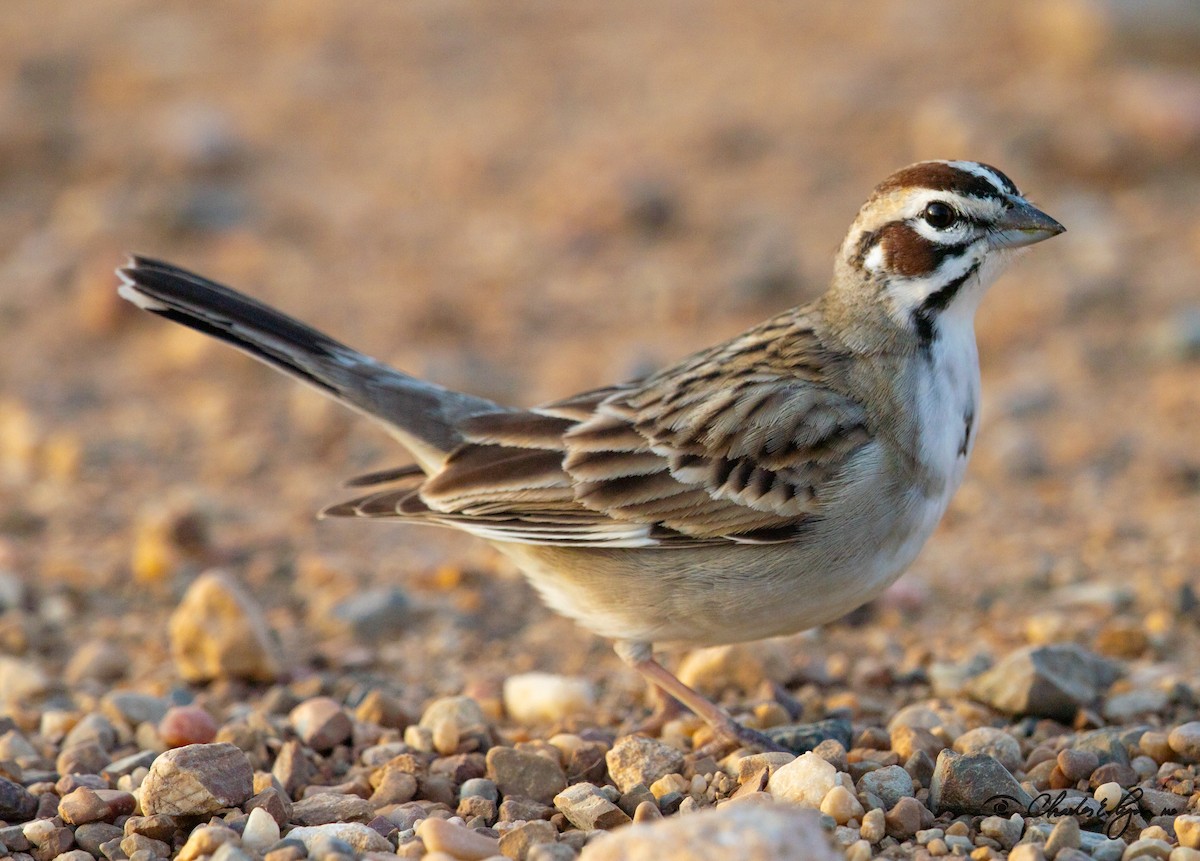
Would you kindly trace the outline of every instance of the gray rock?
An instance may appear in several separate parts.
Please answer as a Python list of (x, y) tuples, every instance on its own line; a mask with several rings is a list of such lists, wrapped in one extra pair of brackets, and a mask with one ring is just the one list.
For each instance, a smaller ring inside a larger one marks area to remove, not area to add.
[(1048, 858), (1056, 858), (1062, 849), (1078, 849), (1081, 844), (1081, 831), (1078, 820), (1072, 816), (1062, 816), (1051, 832), (1046, 842), (1044, 850)]
[(311, 782), (317, 771), (316, 767), (298, 741), (293, 740), (285, 743), (281, 748), (272, 766), (271, 773), (278, 781), (287, 795), (292, 798), (298, 797), (301, 790)]
[(346, 629), (354, 636), (365, 643), (372, 643), (391, 638), (403, 632), (409, 620), (409, 601), (403, 590), (396, 587), (386, 587), (355, 594), (334, 606), (330, 612), (330, 619), (338, 626)]
[(101, 701), (101, 709), (111, 717), (116, 716), (133, 727), (143, 723), (157, 724), (165, 715), (169, 706), (168, 702), (162, 697), (128, 691), (118, 691), (106, 694)]
[(488, 751), (486, 761), (488, 778), (494, 781), (502, 796), (520, 796), (544, 804), (551, 804), (555, 796), (566, 788), (565, 774), (560, 766), (547, 757), (506, 747), (495, 747)]
[(984, 818), (980, 825), (980, 833), (1000, 843), (1003, 848), (1010, 849), (1020, 840), (1024, 827), (1024, 823), (1019, 813), (1009, 817), (991, 816)]
[(1200, 356), (1200, 306), (1184, 307), (1161, 322), (1149, 339), (1150, 348), (1158, 355), (1171, 360), (1189, 360)]
[(25, 836), (22, 825), (9, 825), (11, 826), (0, 827), (0, 843), (3, 843), (10, 852), (24, 852), (30, 849), (32, 845)]
[(816, 810), (773, 804), (734, 803), (700, 811), (688, 816), (663, 819), (644, 824), (635, 824), (588, 843), (580, 856), (580, 861), (637, 861), (652, 858), (656, 861), (724, 861), (735, 856), (741, 861), (839, 861), (843, 855), (836, 851), (820, 823), (821, 817)]
[(459, 791), (459, 798), (476, 796), (484, 798), (496, 803), (499, 803), (499, 792), (495, 782), (486, 778), (472, 778), (463, 782)]
[(918, 750), (910, 756), (903, 766), (905, 770), (915, 782), (919, 781), (922, 786), (928, 787), (932, 778), (934, 767), (934, 761), (926, 751)]
[(815, 749), (818, 745), (827, 740), (837, 740), (848, 750), (851, 746), (853, 729), (850, 720), (843, 718), (832, 718), (813, 723), (784, 725), (770, 728), (764, 732), (770, 739), (790, 750), (798, 755)]
[(370, 802), (358, 796), (325, 792), (317, 792), (293, 803), (292, 819), (304, 826), (314, 826), (342, 822), (367, 822), (375, 816), (374, 809)]
[(5, 778), (0, 777), (0, 818), (8, 822), (23, 822), (33, 817), (37, 811), (38, 805), (38, 800), (21, 785)]
[(164, 752), (155, 761), (141, 787), (141, 807), (145, 814), (192, 815), (200, 816), (212, 814), (223, 808), (239, 806), (251, 797), (253, 789), (253, 770), (245, 753), (231, 743), (189, 745)]
[(1166, 709), (1171, 701), (1167, 691), (1149, 688), (1136, 690), (1108, 697), (1103, 708), (1103, 714), (1106, 720), (1115, 723), (1128, 723), (1140, 716), (1156, 714)]
[(1086, 733), (1076, 738), (1070, 748), (1076, 751), (1092, 753), (1097, 757), (1097, 767), (1112, 763), (1127, 766), (1131, 763), (1126, 742), (1130, 731), (1120, 728), (1105, 728)]
[(929, 807), (936, 814), (946, 811), (979, 815), (994, 815), (1007, 816), (1027, 809), (1032, 800), (1008, 770), (996, 759), (985, 754), (959, 754), (944, 749), (937, 760), (930, 786)]
[(1188, 799), (1174, 793), (1142, 786), (1138, 788), (1139, 792), (1138, 805), (1149, 817), (1177, 815), (1184, 813), (1188, 805)]
[(891, 809), (902, 797), (910, 797), (914, 795), (914, 784), (910, 775), (900, 765), (892, 765), (869, 772), (858, 781), (858, 789), (863, 792), (869, 792), (883, 801), (887, 809)]
[(365, 824), (357, 823), (333, 823), (324, 825), (296, 827), (287, 833), (287, 840), (298, 840), (306, 846), (311, 857), (318, 857), (322, 848), (338, 845), (330, 841), (337, 841), (350, 847), (348, 854), (353, 857), (356, 852), (394, 852), (394, 848), (386, 838)]
[(126, 756), (111, 762), (100, 771), (102, 775), (112, 778), (114, 783), (117, 778), (131, 773), (139, 768), (149, 768), (157, 757), (158, 753), (152, 750), (146, 750)]
[(231, 842), (221, 845), (211, 856), (211, 861), (254, 861), (253, 857), (243, 849)]
[(975, 678), (968, 687), (972, 696), (1004, 712), (1014, 715), (1032, 715), (1070, 722), (1079, 708), (1091, 706), (1121, 674), (1116, 664), (1074, 644), (1056, 644), (1021, 649), (1011, 654), (994, 667)]
[(685, 764), (682, 752), (660, 741), (637, 735), (619, 737), (605, 756), (610, 776), (618, 788), (624, 793), (640, 783), (649, 786), (667, 774), (680, 772)]
[(123, 829), (107, 822), (91, 822), (79, 826), (75, 831), (74, 837), (77, 845), (95, 857), (99, 857), (101, 844), (123, 837)]
[(328, 697), (314, 697), (304, 701), (290, 711), (289, 721), (296, 733), (305, 744), (318, 751), (327, 751), (349, 738), (354, 727), (349, 716), (338, 702)]
[(1087, 780), (1099, 765), (1099, 760), (1097, 754), (1090, 750), (1068, 748), (1063, 750), (1058, 754), (1057, 761), (1058, 768), (1070, 783), (1076, 783), (1081, 780)]
[(531, 846), (525, 861), (574, 861), (578, 856), (576, 851), (570, 845), (559, 843), (545, 843)]
[(1011, 772), (1020, 769), (1024, 761), (1018, 741), (1007, 733), (999, 729), (985, 726), (971, 730), (955, 739), (953, 747), (956, 752), (964, 754), (985, 753), (995, 758)]
[(554, 797), (554, 805), (575, 827), (588, 832), (597, 829), (608, 830), (630, 822), (630, 816), (605, 796), (599, 787), (589, 783), (576, 783)]
[(77, 744), (94, 743), (105, 751), (110, 751), (115, 747), (117, 740), (117, 733), (111, 722), (102, 714), (93, 712), (83, 717), (67, 734), (62, 743), (62, 748), (70, 747)]

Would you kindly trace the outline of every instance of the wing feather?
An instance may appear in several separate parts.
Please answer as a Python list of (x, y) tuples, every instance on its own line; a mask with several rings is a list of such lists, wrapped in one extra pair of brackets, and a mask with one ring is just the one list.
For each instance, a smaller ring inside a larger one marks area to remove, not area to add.
[(490, 413), (461, 421), (459, 428), (466, 442), (449, 457), (441, 469), (416, 487), (404, 470), (382, 473), (406, 479), (403, 488), (378, 492), (329, 509), (329, 514), (374, 517), (412, 517), (459, 528), (493, 540), (577, 546), (693, 546), (697, 543), (800, 541), (873, 438), (864, 406), (835, 386), (829, 372), (843, 359), (792, 311), (722, 346), (700, 353), (644, 381), (585, 393), (530, 410)]

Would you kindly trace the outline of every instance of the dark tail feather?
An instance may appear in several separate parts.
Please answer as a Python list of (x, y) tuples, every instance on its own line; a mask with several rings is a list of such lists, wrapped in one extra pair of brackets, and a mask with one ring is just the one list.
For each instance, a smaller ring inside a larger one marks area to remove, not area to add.
[(426, 469), (438, 463), (463, 440), (455, 425), (469, 416), (503, 411), (491, 401), (452, 391), (403, 374), (258, 301), (172, 264), (134, 255), (127, 266), (117, 270), (122, 280), (120, 295), (143, 309), (219, 339), (385, 424), (413, 453)]

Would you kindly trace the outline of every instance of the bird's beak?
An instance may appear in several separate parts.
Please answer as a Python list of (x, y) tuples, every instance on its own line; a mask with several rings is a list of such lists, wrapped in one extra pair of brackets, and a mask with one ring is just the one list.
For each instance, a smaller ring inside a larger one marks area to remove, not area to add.
[(1013, 197), (1009, 199), (1011, 205), (994, 226), (991, 236), (992, 246), (999, 248), (1017, 248), (1034, 244), (1065, 232), (1066, 228), (1053, 218), (1033, 206), (1021, 198)]

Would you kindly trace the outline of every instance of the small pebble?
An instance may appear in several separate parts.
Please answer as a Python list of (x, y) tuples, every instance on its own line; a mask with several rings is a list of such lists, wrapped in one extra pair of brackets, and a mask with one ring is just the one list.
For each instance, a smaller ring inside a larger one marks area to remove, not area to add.
[(171, 707), (158, 724), (158, 734), (163, 743), (169, 747), (181, 747), (191, 744), (206, 744), (215, 741), (218, 727), (208, 711), (196, 705)]
[(242, 843), (248, 849), (255, 852), (264, 853), (280, 839), (280, 825), (263, 807), (257, 807), (251, 810), (245, 824), (242, 835)]
[(984, 818), (980, 824), (980, 833), (997, 841), (1002, 847), (1009, 849), (1013, 847), (1021, 837), (1024, 827), (1024, 822), (1020, 814), (1015, 813), (1009, 818), (997, 816), (991, 816)]
[(1063, 775), (1073, 784), (1079, 781), (1088, 779), (1099, 765), (1099, 759), (1094, 752), (1087, 750), (1077, 750), (1068, 748), (1058, 753), (1057, 764)]
[(1001, 730), (990, 727), (979, 727), (960, 736), (955, 740), (953, 748), (956, 752), (964, 754), (986, 754), (996, 759), (1010, 772), (1014, 772), (1021, 768), (1023, 761), (1020, 750), (1020, 746), (1016, 739)]
[[(810, 752), (801, 755), (791, 762), (781, 767), (770, 776), (766, 790), (776, 798), (818, 809), (825, 796), (837, 785), (836, 768), (814, 753)], [(880, 816), (880, 835), (882, 838), (882, 810)]]
[(317, 751), (328, 751), (350, 738), (353, 727), (350, 717), (338, 702), (328, 697), (315, 697), (304, 701), (292, 709), (288, 717), (289, 722), (300, 738), (305, 744)]
[[(433, 749), (444, 755), (450, 755), (462, 751), (482, 749), (490, 744), (490, 733), (485, 715), (479, 705), (474, 699), (464, 696), (456, 696), (437, 699), (428, 706), (415, 727), (409, 727), (408, 730), (422, 730), (428, 733)], [(409, 735), (406, 731), (405, 741), (409, 741)]]
[(496, 785), (502, 796), (514, 795), (534, 800), (543, 804), (551, 804), (557, 794), (566, 789), (566, 777), (561, 767), (548, 757), (497, 745), (488, 751), (486, 761), (487, 775)]
[(504, 680), (502, 697), (506, 712), (516, 723), (527, 724), (549, 723), (566, 720), (574, 715), (586, 713), (592, 709), (595, 701), (595, 688), (588, 679), (538, 672), (510, 676)]
[(1044, 850), (1047, 857), (1052, 859), (1056, 857), (1059, 851), (1065, 848), (1077, 849), (1081, 844), (1080, 826), (1078, 820), (1072, 816), (1063, 816), (1055, 825), (1046, 841)]
[(1170, 733), (1168, 737), (1168, 744), (1182, 762), (1189, 763), (1200, 763), (1200, 721), (1192, 721), (1176, 727)]
[(1172, 851), (1172, 845), (1164, 840), (1149, 838), (1143, 838), (1135, 841), (1128, 846), (1122, 856), (1122, 861), (1132, 861), (1136, 859), (1156, 859), (1156, 861), (1167, 861)]
[(416, 832), (428, 850), (432, 852), (441, 851), (464, 861), (475, 861), (499, 854), (500, 850), (500, 842), (496, 838), (488, 837), (460, 825), (456, 825), (442, 819), (430, 818), (425, 820), (417, 826)]
[(928, 813), (922, 804), (912, 797), (901, 797), (885, 816), (886, 830), (888, 835), (899, 840), (906, 840), (910, 838), (919, 830), (924, 818)]
[(864, 814), (864, 809), (854, 794), (841, 785), (835, 785), (825, 796), (820, 805), (821, 812), (832, 816), (838, 825), (845, 825), (849, 820), (854, 819), (861, 821)]
[(877, 808), (866, 812), (862, 820), (860, 831), (862, 839), (873, 845), (878, 843), (886, 836), (884, 811)]

